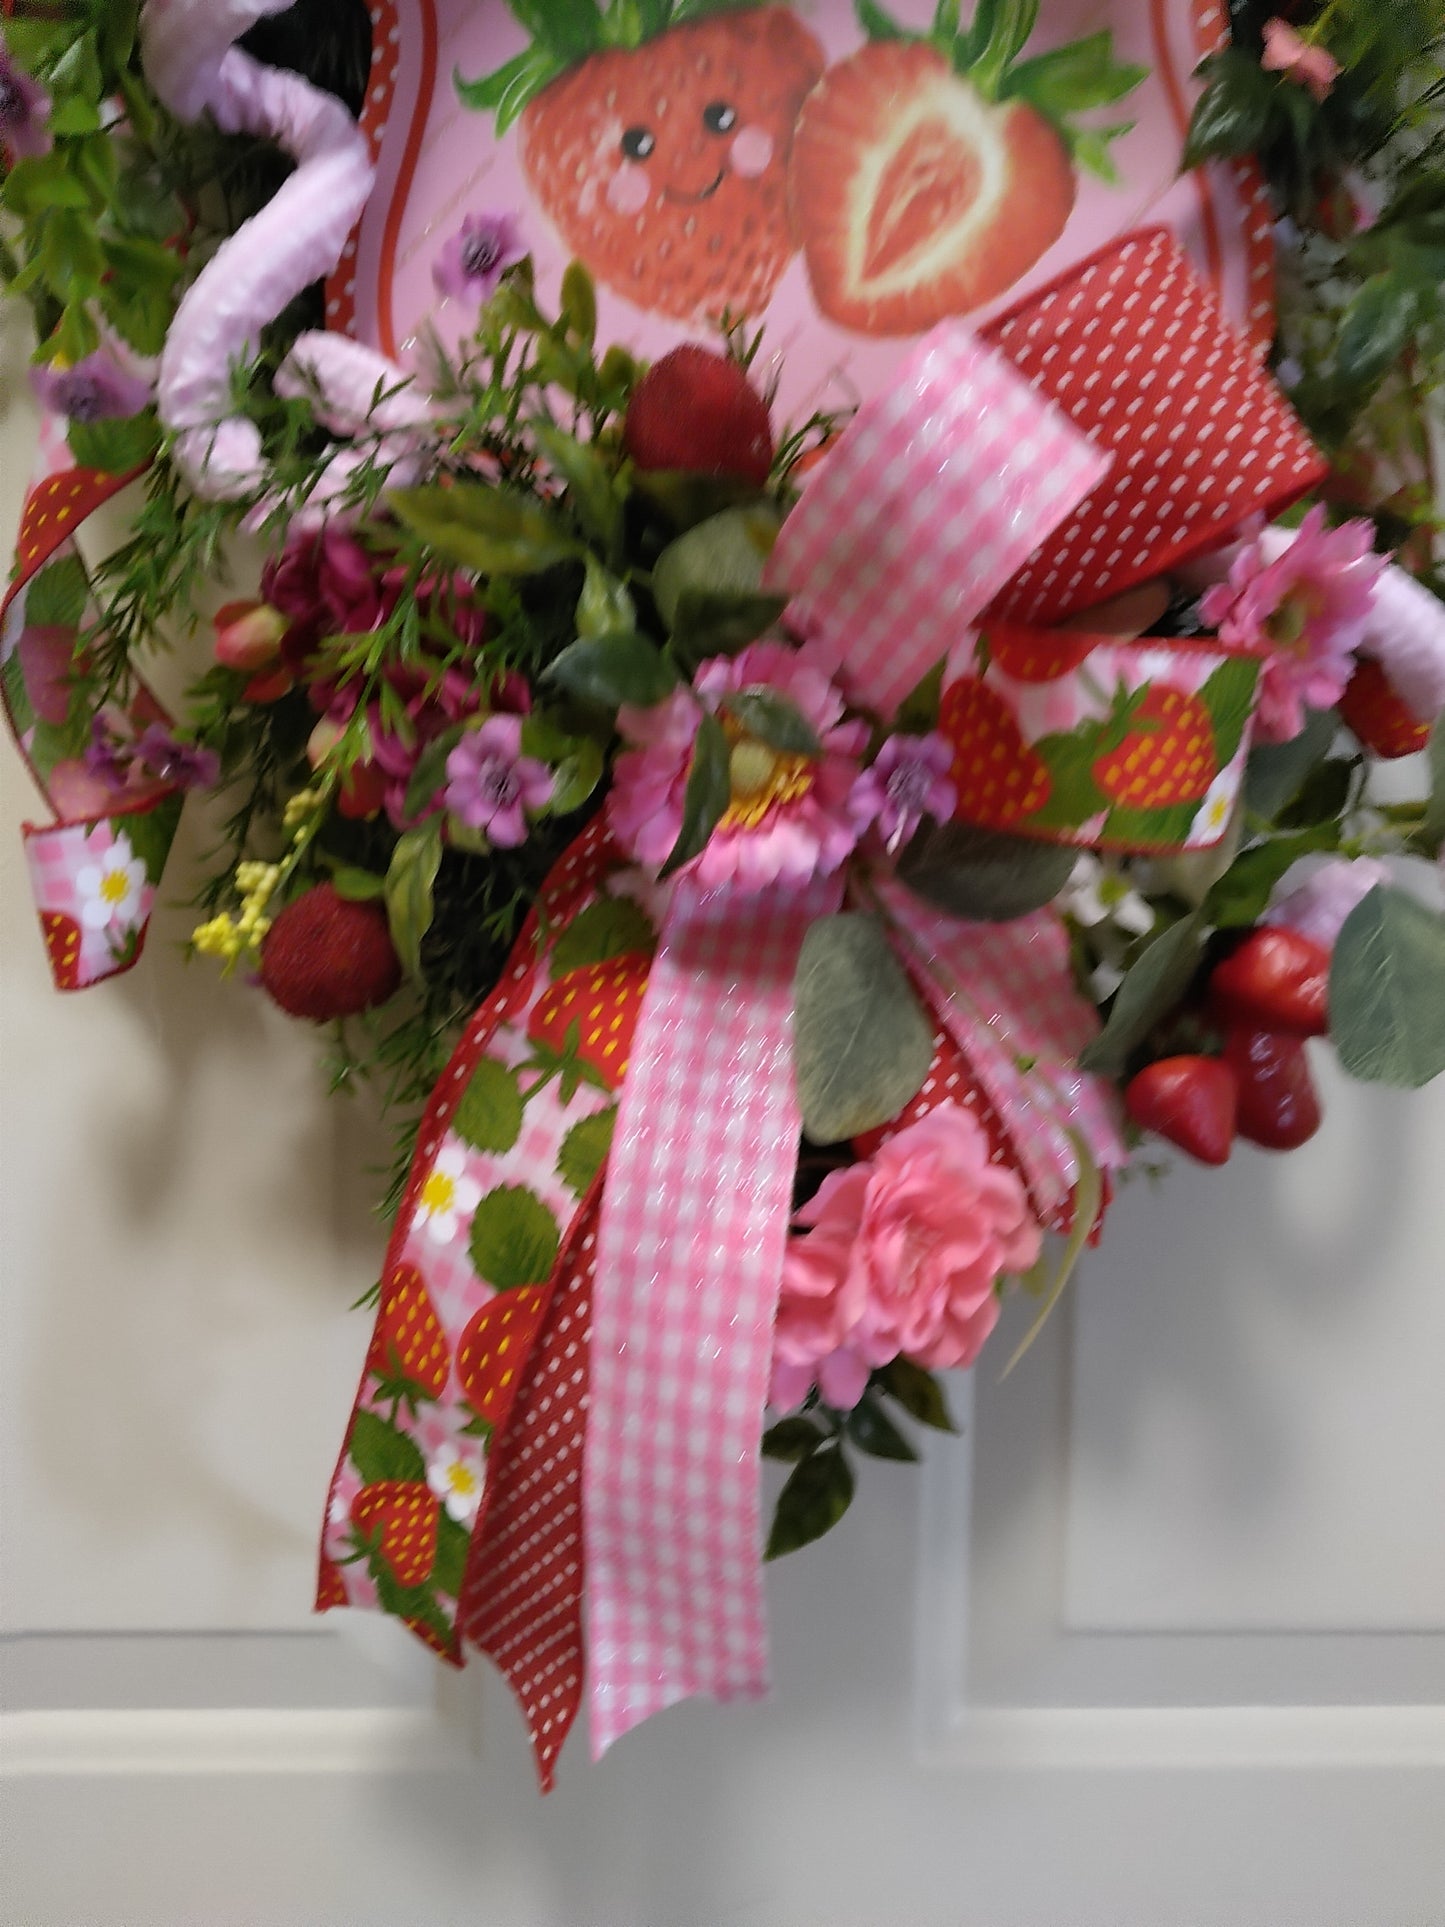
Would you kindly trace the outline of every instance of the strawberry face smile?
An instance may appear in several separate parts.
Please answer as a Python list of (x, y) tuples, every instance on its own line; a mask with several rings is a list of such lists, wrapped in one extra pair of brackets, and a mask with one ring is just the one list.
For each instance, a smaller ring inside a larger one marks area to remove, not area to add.
[(661, 191), (659, 198), (679, 204), (696, 205), (708, 200), (715, 194), (724, 182), (728, 169), (722, 168), (708, 186), (694, 193), (690, 193), (669, 187), (664, 187)]

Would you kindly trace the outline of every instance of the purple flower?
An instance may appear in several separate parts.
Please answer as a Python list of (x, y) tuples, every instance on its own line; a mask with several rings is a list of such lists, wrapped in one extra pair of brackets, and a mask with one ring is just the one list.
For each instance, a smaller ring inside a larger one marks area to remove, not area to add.
[(126, 369), (110, 349), (103, 347), (73, 365), (58, 361), (30, 369), (31, 385), (42, 406), (50, 412), (83, 424), (107, 419), (135, 417), (151, 402), (152, 384)]
[(899, 735), (886, 739), (872, 765), (858, 776), (849, 795), (848, 808), (860, 830), (876, 820), (890, 853), (912, 835), (924, 815), (947, 821), (956, 803), (956, 789), (948, 775), (954, 755), (953, 745), (937, 732), (922, 736)]
[(553, 794), (553, 774), (542, 762), (521, 754), (522, 718), (512, 714), (494, 714), (477, 729), (466, 734), (447, 757), (446, 808), (466, 826), (484, 831), (497, 847), (514, 847), (524, 841), (529, 831), (523, 811), (543, 808)]
[(103, 713), (93, 716), (91, 726), (91, 740), (84, 752), (83, 761), (86, 771), (115, 790), (124, 789), (133, 760), (131, 741), (117, 732)]
[(5, 147), (13, 161), (41, 156), (50, 151), (52, 140), (47, 124), (51, 109), (51, 99), (38, 84), (11, 60), (0, 39), (0, 144)]
[(504, 272), (524, 258), (527, 251), (517, 223), (510, 214), (466, 216), (459, 231), (446, 242), (433, 265), (433, 279), (438, 292), (447, 297), (485, 302), (492, 296)]
[(220, 774), (220, 761), (214, 751), (174, 737), (162, 724), (152, 723), (143, 732), (136, 745), (135, 759), (156, 778), (181, 789), (206, 789), (214, 786)]

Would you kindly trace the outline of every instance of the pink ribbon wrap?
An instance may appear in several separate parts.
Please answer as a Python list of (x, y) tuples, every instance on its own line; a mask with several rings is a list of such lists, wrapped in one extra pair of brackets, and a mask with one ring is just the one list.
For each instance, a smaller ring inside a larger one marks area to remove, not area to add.
[(800, 1127), (792, 1070), (793, 976), (807, 926), (840, 906), (842, 884), (835, 878), (747, 895), (677, 882), (640, 1014), (609, 1162), (598, 1243), (584, 1493), (593, 1756), (652, 1714), (697, 1692), (722, 1700), (761, 1694), (768, 1685), (767, 1637), (760, 1565), (759, 1448)]

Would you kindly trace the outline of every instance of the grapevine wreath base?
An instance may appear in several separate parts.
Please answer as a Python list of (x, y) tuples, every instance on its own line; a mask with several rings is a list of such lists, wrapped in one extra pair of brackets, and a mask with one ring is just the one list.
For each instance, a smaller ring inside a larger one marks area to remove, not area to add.
[[(433, 239), (437, 320), (392, 354), (320, 321), (352, 301), (376, 185), (375, 128), (352, 117), (397, 81), (396, 41), (328, 30), (276, 0), (81, 0), (7, 15), (0, 73), (7, 281), (37, 317), (34, 383), (48, 413), (2, 625), (4, 707), (54, 820), (25, 831), (35, 899), (57, 986), (77, 990), (135, 965), (186, 791), (219, 790), (229, 811), (192, 944), (331, 1035), (338, 1083), (376, 1079), (401, 1128), (373, 1337), (325, 1512), (317, 1604), (387, 1611), (447, 1660), (488, 1653), (518, 1693), (545, 1788), (586, 1689), (595, 1751), (688, 1694), (753, 1695), (768, 1679), (760, 1563), (830, 1530), (853, 1498), (855, 1453), (913, 1459), (906, 1421), (949, 1428), (938, 1372), (976, 1361), (1012, 1292), (1048, 1313), (1119, 1183), (1162, 1142), (1219, 1165), (1238, 1139), (1284, 1153), (1321, 1128), (1309, 1040), (1358, 1078), (1418, 1087), (1445, 1069), (1445, 654), (1428, 418), (1440, 360), (1445, 178), (1429, 11), (1342, 0), (1268, 19), (1246, 3), (1196, 76), (1185, 166), (1229, 162), (1235, 190), (1279, 217), (1277, 340), (1162, 223), (1069, 243), (1078, 169), (1116, 188), (1130, 126), (1114, 116), (1147, 78), (1102, 32), (1026, 55), (1036, 10), (1007, 0), (911, 27), (859, 6), (863, 44), (839, 60), (783, 7), (516, 5), (529, 45), (456, 89), (515, 149), (574, 261), (546, 294), (517, 208), (477, 203)], [(642, 175), (661, 135), (630, 125), (594, 228), (559, 171), (603, 77), (737, 42), (754, 52), (688, 137), (755, 213), (754, 249), (681, 255)], [(898, 341), (848, 406), (788, 415), (760, 315), (792, 267), (827, 329)], [(180, 620), (243, 526), (268, 547), (260, 595), (223, 607), (183, 716), (169, 716), (140, 674), (159, 622)], [(921, 161), (908, 129), (969, 125), (1054, 197), (1008, 259), (969, 230), (968, 169)], [(610, 221), (624, 215), (657, 251), (629, 296), (685, 337), (646, 363), (599, 336), (599, 291), (628, 277)], [(88, 569), (73, 537), (94, 506), (144, 476), (131, 539)], [(1377, 802), (1375, 764), (1418, 755), (1422, 800)], [(792, 1464), (763, 1542), (759, 1455)]]

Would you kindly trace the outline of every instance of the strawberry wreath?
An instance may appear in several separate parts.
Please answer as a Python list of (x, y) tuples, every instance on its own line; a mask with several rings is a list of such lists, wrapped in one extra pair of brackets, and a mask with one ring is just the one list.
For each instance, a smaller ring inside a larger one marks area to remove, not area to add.
[[(826, 35), (785, 6), (682, 0), (508, 0), (491, 67), (457, 61), (443, 88), (468, 140), (502, 142), (528, 205), (489, 198), (486, 168), (404, 258), (405, 210), (387, 219), (388, 275), (424, 279), (432, 313), (400, 340), (355, 319), (386, 147), (373, 110), (409, 56), (385, 9), (255, 0), (6, 5), (0, 79), (5, 284), (34, 314), (42, 438), (0, 629), (3, 708), (50, 815), (24, 833), (34, 900), (57, 987), (76, 991), (136, 965), (186, 797), (215, 825), (190, 945), (327, 1035), (337, 1082), (373, 1085), (400, 1131), (369, 1350), (324, 1513), (317, 1605), (389, 1612), (449, 1662), (489, 1654), (521, 1701), (544, 1788), (584, 1695), (596, 1751), (682, 1697), (756, 1694), (768, 1680), (761, 1566), (839, 1524), (862, 1457), (915, 1459), (921, 1428), (951, 1428), (943, 1372), (974, 1365), (1016, 1293), (1045, 1319), (1121, 1184), (1166, 1146), (1216, 1166), (1241, 1142), (1285, 1153), (1323, 1127), (1309, 1056), (1329, 1048), (1351, 1076), (1413, 1089), (1445, 1070), (1445, 591), (1431, 422), (1445, 340), (1445, 161), (1438, 14), (1423, 0), (1233, 7), (1197, 62), (1168, 177), (1230, 183), (1266, 246), (1240, 297), (1210, 236), (1125, 204), (1148, 70), (1106, 30), (1053, 40), (1027, 0), (832, 10)], [(204, 620), (194, 612), (238, 533), (260, 538), (265, 570)], [(75, 537), (91, 510), (129, 486), (136, 506), (121, 546), (87, 561)], [(191, 691), (172, 714), (145, 675), (157, 647), (190, 651)], [(663, 353), (617, 338), (632, 311), (673, 328)], [(760, 1460), (789, 1466), (765, 1532)], [(788, 286), (823, 333), (777, 316)]]

